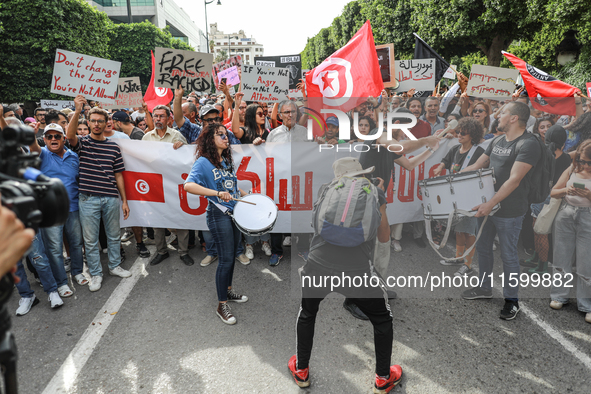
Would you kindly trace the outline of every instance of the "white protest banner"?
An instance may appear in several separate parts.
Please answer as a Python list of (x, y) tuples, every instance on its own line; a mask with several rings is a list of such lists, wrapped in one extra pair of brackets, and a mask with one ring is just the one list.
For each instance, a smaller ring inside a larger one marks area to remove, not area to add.
[(443, 76), (443, 78), (454, 79), (456, 79), (456, 74), (454, 70), (454, 69), (458, 69), (456, 65), (450, 65), (450, 66), (446, 71)]
[(240, 83), (240, 78), (238, 72), (237, 66), (233, 66), (235, 67), (232, 67), (222, 71), (218, 74), (218, 78), (223, 79), (221, 78), (226, 78), (226, 83), (228, 86), (232, 86), (237, 85)]
[(241, 68), (242, 64), (242, 59), (240, 55), (237, 55), (213, 65), (212, 71), (214, 76), (214, 79), (216, 86), (219, 84), (219, 80), (217, 74), (226, 69), (236, 66), (237, 68)]
[(182, 87), (187, 93), (197, 91), (209, 91), (211, 87), (211, 78), (213, 58), (213, 54), (194, 52), (195, 51), (180, 50), (157, 47), (154, 52), (155, 60), (155, 77), (154, 82), (156, 87), (161, 87), (175, 89)]
[(515, 89), (515, 85), (519, 74), (519, 70), (497, 67), (473, 64), (472, 67), (466, 92), (469, 96), (489, 98), (496, 97), (510, 97)]
[(79, 94), (83, 95), (85, 98), (93, 100), (112, 100), (116, 94), (121, 63), (109, 60), (59, 49), (57, 48), (53, 72), (50, 92), (66, 96), (75, 97)]
[(415, 59), (411, 60), (395, 60), (396, 79), (397, 79), (399, 83), (398, 87), (394, 90), (402, 92), (407, 91), (413, 88), (417, 91), (433, 91), (435, 88), (435, 59)]
[(42, 99), (40, 103), (41, 107), (47, 109), (54, 109), (59, 111), (63, 109), (71, 107), (75, 107), (75, 105), (74, 101), (58, 100), (46, 100)]
[[(279, 217), (272, 232), (293, 232), (308, 233), (313, 231), (310, 225), (313, 205), (321, 185), (331, 181), (334, 176), (331, 163), (338, 158), (350, 156), (358, 157), (364, 145), (341, 144), (330, 149), (321, 149), (319, 144), (307, 142), (295, 143), (266, 143), (259, 146), (250, 145), (233, 145), (231, 149), (241, 190), (265, 194), (277, 202)], [(183, 186), (195, 160), (195, 147), (188, 145), (175, 150), (168, 143), (115, 139), (121, 148), (126, 170), (123, 174), (128, 202), (131, 211), (128, 220), (121, 219), (121, 227), (140, 226), (163, 228), (180, 228), (206, 230), (205, 214), (207, 206), (207, 198), (185, 193)], [(410, 172), (397, 165), (395, 169), (395, 183), (391, 182), (386, 192), (387, 202), (387, 212), (390, 224), (418, 221), (424, 219), (418, 185), (418, 180), (430, 177), (447, 152), (457, 141), (444, 138), (438, 150), (423, 163)], [(421, 149), (406, 157), (418, 155), (425, 149)]]
[(289, 70), (285, 68), (280, 68), (260, 66), (250, 66), (244, 65), (242, 69), (242, 91), (244, 94), (244, 100), (249, 101), (253, 101), (276, 102), (286, 100), (289, 89)]
[(118, 83), (117, 95), (114, 101), (101, 103), (104, 109), (110, 109), (114, 108), (119, 109), (124, 108), (141, 107), (142, 105), (143, 96), (139, 77), (130, 77), (126, 78), (119, 78)]

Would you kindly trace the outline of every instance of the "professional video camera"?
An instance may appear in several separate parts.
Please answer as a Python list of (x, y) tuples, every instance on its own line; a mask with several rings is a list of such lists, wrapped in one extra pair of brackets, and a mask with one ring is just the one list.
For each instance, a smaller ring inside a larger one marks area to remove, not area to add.
[[(12, 210), (27, 228), (31, 228), (37, 231), (39, 227), (49, 227), (65, 223), (69, 210), (69, 199), (65, 187), (59, 179), (47, 177), (34, 167), (39, 167), (40, 160), (37, 154), (25, 154), (21, 147), (31, 145), (36, 138), (33, 129), (27, 126), (11, 126), (3, 129), (0, 133), (0, 182), (1, 204)], [(14, 285), (12, 275), (9, 273), (0, 278), (0, 365), (3, 371), (4, 382), (0, 382), (0, 392), (13, 393), (17, 393), (16, 368), (17, 353), (14, 338), (9, 330), (11, 326), (10, 319), (6, 306)]]

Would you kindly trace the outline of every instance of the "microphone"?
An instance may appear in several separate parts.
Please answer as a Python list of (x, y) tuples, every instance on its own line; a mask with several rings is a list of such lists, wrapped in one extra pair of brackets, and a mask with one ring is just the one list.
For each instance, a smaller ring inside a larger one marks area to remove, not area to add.
[(456, 129), (458, 125), (458, 121), (455, 119), (453, 119), (450, 123), (449, 121), (448, 127), (444, 129), (442, 133), (437, 136), (437, 137), (441, 139), (444, 138), (447, 133), (451, 131)]

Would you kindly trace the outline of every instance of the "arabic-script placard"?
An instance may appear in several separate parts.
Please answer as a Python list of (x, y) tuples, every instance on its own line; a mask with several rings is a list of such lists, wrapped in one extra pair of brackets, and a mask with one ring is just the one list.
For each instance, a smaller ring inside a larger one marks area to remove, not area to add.
[(417, 91), (433, 91), (435, 88), (435, 59), (414, 59), (410, 60), (399, 60), (395, 61), (395, 66), (396, 78), (400, 84), (396, 89), (396, 91), (404, 92), (414, 88)]
[(512, 69), (474, 64), (472, 67), (467, 88), (467, 92), (469, 96), (490, 98), (491, 97), (509, 97), (513, 93), (519, 73), (518, 69)]

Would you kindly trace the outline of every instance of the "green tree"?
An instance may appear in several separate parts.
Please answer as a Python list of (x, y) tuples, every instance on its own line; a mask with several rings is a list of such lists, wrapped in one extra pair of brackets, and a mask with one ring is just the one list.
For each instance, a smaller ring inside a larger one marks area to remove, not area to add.
[(146, 90), (151, 78), (151, 58), (150, 51), (158, 47), (188, 50), (194, 50), (192, 47), (181, 40), (173, 38), (167, 28), (161, 29), (147, 21), (139, 23), (125, 24), (118, 24), (112, 25), (108, 33), (109, 40), (111, 44), (109, 48), (110, 59), (121, 62), (121, 76), (126, 77), (139, 76), (144, 91)]
[(1, 100), (9, 102), (45, 99), (61, 97), (49, 93), (56, 50), (57, 48), (104, 58), (108, 58), (108, 49), (109, 41), (108, 32), (112, 24), (105, 13), (98, 11), (82, 0), (13, 0), (0, 2), (0, 42), (2, 42), (2, 61), (0, 65), (0, 90)]
[(220, 50), (220, 51), (217, 56), (216, 56), (214, 60), (214, 64), (225, 60), (228, 59), (228, 56), (226, 51), (224, 50)]

